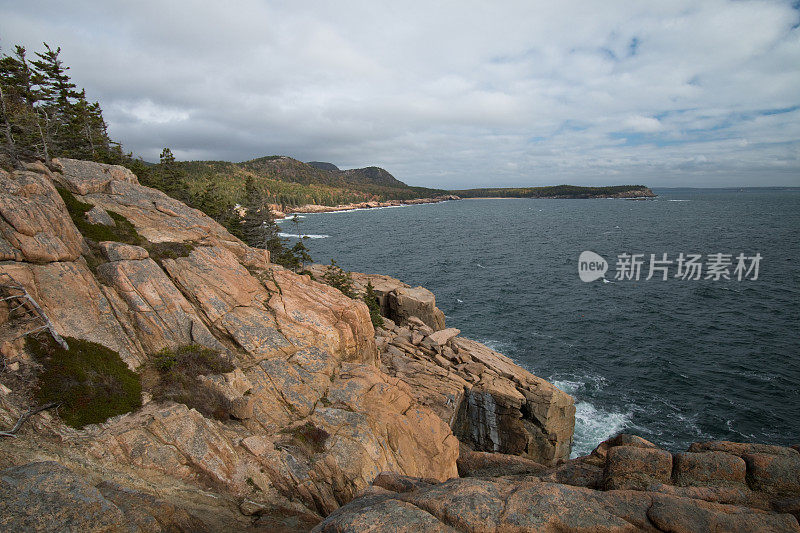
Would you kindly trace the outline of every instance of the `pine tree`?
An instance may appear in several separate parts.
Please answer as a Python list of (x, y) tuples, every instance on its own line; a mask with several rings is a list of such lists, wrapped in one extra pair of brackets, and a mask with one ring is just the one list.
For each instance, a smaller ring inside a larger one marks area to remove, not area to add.
[(43, 114), (44, 122), (43, 135), (45, 147), (49, 144), (53, 152), (62, 153), (68, 155), (78, 155), (75, 149), (77, 144), (74, 138), (75, 130), (69, 126), (74, 122), (74, 102), (80, 97), (80, 93), (76, 91), (76, 85), (72, 83), (67, 73), (70, 68), (65, 66), (59, 57), (61, 50), (60, 46), (54, 50), (44, 42), (45, 53), (35, 52), (39, 59), (30, 61), (35, 70), (33, 80), (38, 86), (38, 107)]
[(363, 299), (369, 309), (371, 321), (375, 328), (382, 327), (384, 326), (384, 321), (382, 316), (380, 313), (380, 304), (377, 296), (374, 291), (374, 288), (370, 280), (368, 281), (363, 297)]
[(331, 259), (331, 264), (327, 267), (325, 272), (322, 277), (323, 281), (327, 284), (340, 290), (342, 293), (351, 298), (356, 298), (357, 295), (354, 289), (352, 277), (351, 273), (345, 271), (340, 267), (338, 265), (335, 260)]

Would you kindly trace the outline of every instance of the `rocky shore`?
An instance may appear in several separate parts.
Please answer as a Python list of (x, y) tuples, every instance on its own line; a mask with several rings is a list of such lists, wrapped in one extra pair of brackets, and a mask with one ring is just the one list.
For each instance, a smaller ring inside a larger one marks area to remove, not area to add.
[(431, 198), (420, 198), (407, 200), (373, 201), (345, 204), (334, 206), (329, 206), (313, 204), (309, 204), (297, 207), (288, 208), (275, 204), (270, 206), (273, 217), (277, 219), (284, 218), (289, 215), (307, 213), (322, 213), (386, 207), (396, 207), (406, 205), (412, 205), (437, 203), (454, 200), (460, 200), (461, 198), (455, 195), (444, 195)]
[[(354, 274), (357, 290), (371, 282), (379, 299), (385, 327), (374, 329), (366, 304), (320, 282), (321, 266), (302, 276), (270, 263), (268, 252), (245, 245), (204, 214), (138, 182), (137, 177), (122, 167), (64, 159), (0, 173), (0, 276), (25, 290), (60, 336), (94, 342), (114, 352), (126, 368), (142, 378), (141, 406), (101, 422), (75, 427), (65, 424), (59, 408), (28, 415), (37, 404), (36, 384), (43, 368), (26, 339), (34, 324), (5, 299), (0, 306), (0, 430), (11, 430), (22, 417), (26, 422), (0, 439), (0, 528), (4, 531), (565, 531), (797, 531), (800, 512), (800, 452), (795, 448), (717, 442), (696, 444), (685, 454), (672, 454), (634, 436), (619, 436), (583, 458), (569, 460), (575, 406), (572, 397), (447, 325), (431, 291), (380, 275)], [(186, 347), (222, 356), (225, 368), (194, 375), (189, 397), (159, 401), (150, 383), (155, 362)], [(209, 415), (207, 400), (213, 399), (220, 409)]]

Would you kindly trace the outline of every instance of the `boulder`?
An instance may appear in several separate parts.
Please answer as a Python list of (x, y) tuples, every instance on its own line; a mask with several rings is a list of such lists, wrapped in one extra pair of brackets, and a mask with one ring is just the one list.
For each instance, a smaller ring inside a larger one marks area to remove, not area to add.
[(62, 168), (59, 179), (67, 188), (70, 192), (81, 195), (106, 191), (112, 181), (117, 181), (138, 184), (137, 178), (131, 171), (124, 167), (116, 165), (110, 165), (88, 161), (65, 158), (54, 159), (54, 163)]
[(706, 442), (697, 442), (690, 445), (688, 449), (689, 452), (695, 452), (718, 451), (740, 456), (747, 454), (761, 454), (792, 457), (800, 457), (800, 452), (794, 448), (756, 443), (739, 443), (727, 441), (708, 441)]
[(428, 337), (435, 345), (440, 346), (445, 346), (449, 341), (455, 337), (460, 334), (460, 330), (455, 328), (448, 328), (436, 331), (428, 336)]
[(747, 469), (745, 461), (737, 456), (721, 452), (712, 451), (703, 453), (695, 453), (687, 452), (674, 454), (673, 459), (674, 463), (673, 470), (674, 482), (679, 485), (688, 485), (695, 486), (725, 484), (744, 484)]
[(686, 498), (673, 497), (664, 495), (654, 495), (652, 505), (647, 512), (647, 516), (655, 527), (663, 531), (672, 531), (682, 533), (701, 533), (711, 531), (749, 532), (753, 531), (766, 532), (779, 532), (800, 531), (800, 527), (794, 517), (788, 514), (767, 513), (762, 511)]
[(763, 531), (800, 531), (797, 520), (790, 514), (716, 503), (691, 498), (632, 490), (618, 490), (604, 491), (540, 481), (530, 476), (512, 478), (481, 479), (477, 478), (461, 478), (434, 485), (424, 483), (382, 484), (379, 490), (372, 491), (342, 507), (319, 524), (314, 531), (337, 532), (364, 530), (375, 531), (410, 531), (403, 525), (408, 524), (434, 531), (447, 531), (451, 530), (480, 532), (501, 531), (555, 531), (564, 532), (597, 531), (620, 532), (649, 531), (698, 532), (715, 531), (738, 532)]
[(527, 474), (540, 474), (547, 470), (546, 466), (536, 462), (519, 456), (496, 453), (473, 451), (462, 444), (457, 464), (460, 477), (496, 477)]
[(417, 317), (435, 331), (445, 329), (445, 320), (444, 313), (436, 306), (434, 293), (422, 287), (409, 288), (399, 287), (388, 293), (387, 298), (388, 307), (387, 311), (388, 317), (397, 322), (402, 323), (410, 317)]
[(670, 483), (672, 470), (672, 456), (669, 452), (664, 450), (626, 446), (616, 446), (609, 450), (604, 478), (605, 490), (647, 490), (651, 485), (659, 483)]
[(793, 455), (776, 455), (764, 453), (753, 453), (751, 454), (743, 454), (742, 457), (747, 466), (747, 477), (748, 483), (752, 489), (770, 493), (800, 496), (800, 454)]

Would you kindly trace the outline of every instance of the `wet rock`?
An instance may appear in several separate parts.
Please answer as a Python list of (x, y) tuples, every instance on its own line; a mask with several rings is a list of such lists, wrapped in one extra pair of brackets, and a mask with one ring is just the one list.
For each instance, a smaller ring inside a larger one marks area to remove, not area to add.
[[(459, 356), (468, 353), (473, 362), (461, 367), (465, 376), (476, 376), (469, 370), (481, 368), (478, 380), (466, 394), (454, 427), (454, 434), (477, 450), (520, 455), (546, 465), (552, 465), (569, 457), (571, 447), (575, 408), (573, 398), (551, 384), (519, 367), (508, 358), (475, 341), (457, 337), (451, 341), (458, 349)], [(513, 376), (512, 380), (501, 376)]]

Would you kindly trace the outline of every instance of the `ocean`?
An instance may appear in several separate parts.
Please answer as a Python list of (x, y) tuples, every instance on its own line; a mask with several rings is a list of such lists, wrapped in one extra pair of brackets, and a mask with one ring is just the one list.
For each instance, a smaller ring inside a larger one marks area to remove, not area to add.
[[(622, 431), (635, 433), (672, 451), (683, 451), (691, 442), (716, 439), (788, 445), (800, 441), (800, 190), (753, 189), (656, 189), (657, 199), (644, 201), (603, 199), (591, 200), (507, 199), (466, 200), (404, 207), (303, 215), (300, 232), (316, 237), (307, 241), (314, 261), (328, 264), (332, 257), (346, 270), (386, 274), (433, 291), (449, 325), (461, 329), (462, 335), (484, 343), (574, 396), (577, 409), (573, 456), (585, 455), (603, 440)], [(609, 264), (604, 279), (584, 283), (578, 275), (578, 258), (583, 251), (594, 251)], [(677, 279), (679, 255), (700, 254), (701, 279)], [(296, 232), (290, 221), (280, 222), (286, 235)], [(657, 262), (650, 280), (651, 255), (673, 263)], [(631, 265), (641, 262), (639, 280)]]

